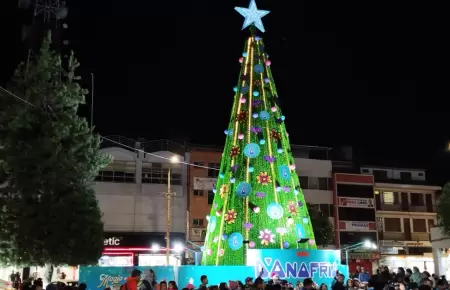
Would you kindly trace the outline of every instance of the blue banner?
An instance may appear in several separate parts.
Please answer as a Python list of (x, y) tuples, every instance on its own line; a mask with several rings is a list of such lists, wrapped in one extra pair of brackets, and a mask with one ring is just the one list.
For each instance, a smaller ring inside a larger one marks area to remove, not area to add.
[(255, 272), (254, 267), (248, 266), (182, 266), (178, 268), (178, 285), (180, 289), (184, 288), (186, 285), (190, 284), (194, 285), (197, 289), (201, 283), (200, 279), (201, 275), (207, 275), (208, 279), (209, 285), (219, 285), (221, 282), (238, 281), (244, 282), (246, 277), (255, 277)]
[(255, 267), (255, 275), (264, 270), (262, 278), (270, 278), (275, 275), (282, 280), (286, 280), (295, 285), (296, 281), (302, 281), (306, 278), (312, 278), (318, 284), (324, 283), (330, 287), (338, 269), (342, 273), (347, 273), (347, 267), (340, 264), (341, 260), (341, 255), (339, 250), (280, 250), (273, 249), (261, 250), (250, 250), (247, 251), (247, 265)]
[(169, 281), (173, 280), (176, 281), (174, 267), (170, 266), (148, 267), (111, 267), (89, 266), (80, 266), (79, 275), (79, 283), (86, 283), (87, 287), (87, 290), (97, 290), (110, 287), (113, 290), (119, 290), (121, 285), (125, 283), (126, 278), (130, 276), (133, 269), (138, 269), (142, 271), (141, 280), (148, 280), (149, 282), (155, 279), (159, 282), (163, 280)]

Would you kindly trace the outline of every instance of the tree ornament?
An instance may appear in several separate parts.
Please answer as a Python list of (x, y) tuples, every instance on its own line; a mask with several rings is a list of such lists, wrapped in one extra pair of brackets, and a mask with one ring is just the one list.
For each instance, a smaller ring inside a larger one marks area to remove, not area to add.
[(265, 63), (266, 66), (270, 66), (271, 65), (271, 61), (269, 60), (268, 59)]
[(263, 185), (267, 185), (272, 182), (270, 177), (267, 172), (260, 172), (260, 173), (257, 177), (257, 182)]
[(260, 148), (258, 144), (254, 143), (249, 143), (251, 144), (247, 144), (244, 148), (244, 155), (249, 158), (255, 158), (259, 156), (260, 152)]
[(265, 230), (260, 231), (259, 239), (260, 239), (262, 245), (268, 246), (270, 242), (271, 243), (274, 243), (275, 241), (275, 237), (269, 229), (265, 229)]
[(278, 111), (277, 110), (277, 109), (274, 105), (272, 108), (271, 106), (271, 111), (274, 112)]
[(275, 202), (271, 202), (267, 207), (267, 213), (270, 218), (275, 220), (280, 219), (281, 219), (284, 213), (283, 209), (280, 204), (279, 204)]
[(228, 210), (225, 216), (225, 220), (227, 223), (228, 224), (234, 224), (236, 219), (237, 214), (234, 209), (229, 209), (231, 210)]
[(247, 100), (246, 99), (246, 98), (242, 97), (240, 100), (240, 102), (244, 104), (244, 102), (245, 104)]
[(224, 198), (228, 192), (228, 186), (226, 184), (222, 184), (220, 188), (220, 193), (219, 193), (221, 198)]
[(240, 122), (241, 121), (245, 120), (247, 116), (247, 111), (242, 111), (237, 115), (236, 120)]
[(244, 134), (240, 133), (238, 136), (239, 141), (240, 140), (243, 140), (244, 138)]
[(231, 157), (237, 157), (235, 156), (239, 155), (240, 151), (240, 147), (238, 146), (233, 146), (230, 153)]
[(242, 29), (244, 29), (253, 24), (254, 26), (262, 32), (265, 32), (264, 26), (261, 19), (263, 17), (270, 13), (270, 11), (264, 10), (258, 10), (255, 0), (251, 0), (250, 4), (248, 8), (239, 7), (235, 7), (235, 10), (244, 17), (245, 17), (245, 20)]
[(243, 245), (243, 241), (244, 239), (241, 233), (235, 232), (236, 233), (232, 233), (228, 239), (228, 244), (231, 250), (235, 251), (240, 249)]
[(295, 215), (297, 214), (297, 210), (298, 208), (295, 202), (293, 201), (289, 201), (288, 204), (288, 211), (291, 215)]
[(260, 119), (264, 121), (268, 120), (270, 117), (269, 113), (266, 111), (261, 111), (260, 114)]
[[(258, 100), (253, 100), (252, 103), (252, 107), (256, 108), (262, 105), (262, 102), (259, 98)], [(257, 112), (256, 114), (255, 112), (253, 115), (254, 118), (257, 118), (258, 116)]]
[(291, 176), (290, 169), (285, 165), (281, 165), (279, 168), (279, 176), (283, 179), (287, 181), (289, 181), (291, 180)]
[(251, 193), (252, 188), (250, 184), (246, 182), (241, 182), (237, 187), (235, 192), (237, 196), (241, 197), (242, 198), (248, 197)]
[(239, 63), (243, 63), (243, 58), (241, 56), (239, 59)]
[(271, 129), (270, 134), (271, 132), (271, 135), (274, 139), (278, 141), (279, 139), (280, 141), (281, 136), (279, 132), (275, 129)]
[(260, 74), (264, 72), (264, 66), (260, 64), (256, 64), (254, 67), (254, 72), (258, 74)]

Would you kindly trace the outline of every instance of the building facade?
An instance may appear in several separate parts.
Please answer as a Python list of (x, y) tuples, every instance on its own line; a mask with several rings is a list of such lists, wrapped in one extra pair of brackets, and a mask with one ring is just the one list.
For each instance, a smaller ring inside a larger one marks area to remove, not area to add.
[(339, 248), (343, 249), (343, 261), (345, 258), (345, 248), (351, 247), (356, 247), (352, 251), (348, 251), (348, 264), (351, 272), (355, 270), (357, 264), (364, 266), (370, 273), (379, 258), (379, 253), (371, 249), (367, 249), (363, 247), (363, 241), (369, 241), (375, 244), (378, 242), (374, 195), (374, 181), (372, 175), (344, 173), (334, 173), (333, 176), (335, 213), (336, 235), (336, 240)]
[[(184, 161), (184, 145), (165, 140), (136, 142), (122, 137), (107, 137), (118, 142), (103, 142), (101, 151), (112, 156), (113, 160), (108, 166), (100, 171), (94, 187), (103, 217), (105, 236), (105, 248), (100, 265), (129, 266), (137, 265), (146, 266), (164, 265), (166, 261), (166, 234), (169, 220), (170, 222), (170, 264), (180, 264), (179, 245), (184, 245), (186, 234), (187, 212), (186, 214), (187, 199), (186, 184), (187, 166), (180, 163), (173, 163), (169, 161)], [(170, 168), (171, 186), (170, 205), (168, 201), (168, 178)]]
[(402, 267), (411, 268), (415, 266), (420, 269), (432, 271), (434, 267), (430, 237), (430, 229), (436, 225), (436, 198), (442, 187), (426, 185), (426, 175), (425, 170), (417, 169), (400, 169), (365, 166), (360, 168), (362, 174), (373, 174), (375, 181), (375, 191), (376, 215), (378, 228), (379, 244), (381, 255), (380, 264), (392, 266), (393, 268)]

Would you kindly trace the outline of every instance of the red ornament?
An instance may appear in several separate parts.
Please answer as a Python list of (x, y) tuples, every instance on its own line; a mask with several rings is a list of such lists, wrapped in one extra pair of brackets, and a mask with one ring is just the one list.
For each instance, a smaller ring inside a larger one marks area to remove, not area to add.
[(238, 113), (236, 120), (237, 118), (237, 121), (242, 121), (246, 119), (247, 115), (247, 111), (240, 111), (242, 112)]
[(240, 151), (240, 147), (236, 146), (233, 146), (230, 153), (231, 157), (235, 157), (235, 156), (239, 155)]
[(279, 132), (277, 130), (273, 129), (271, 129), (271, 135), (274, 139), (279, 140), (280, 140), (281, 136)]

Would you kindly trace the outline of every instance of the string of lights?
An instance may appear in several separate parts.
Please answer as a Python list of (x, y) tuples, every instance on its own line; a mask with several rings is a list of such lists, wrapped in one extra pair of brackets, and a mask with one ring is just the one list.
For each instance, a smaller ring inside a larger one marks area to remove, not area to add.
[[(102, 139), (129, 149), (144, 153), (154, 157), (166, 160), (171, 161), (173, 162), (172, 158), (170, 158), (156, 154), (144, 151), (144, 150), (132, 147), (127, 145), (103, 136), (99, 134), (100, 138)], [(8, 90), (1, 86), (0, 85), (0, 89), (8, 94), (13, 97), (21, 101), (30, 106), (35, 107), (37, 107), (35, 105), (24, 99), (20, 97)], [(187, 162), (183, 161), (177, 161), (176, 163), (184, 164), (185, 165), (200, 168), (209, 169), (219, 171), (221, 170), (218, 168), (205, 166)]]

